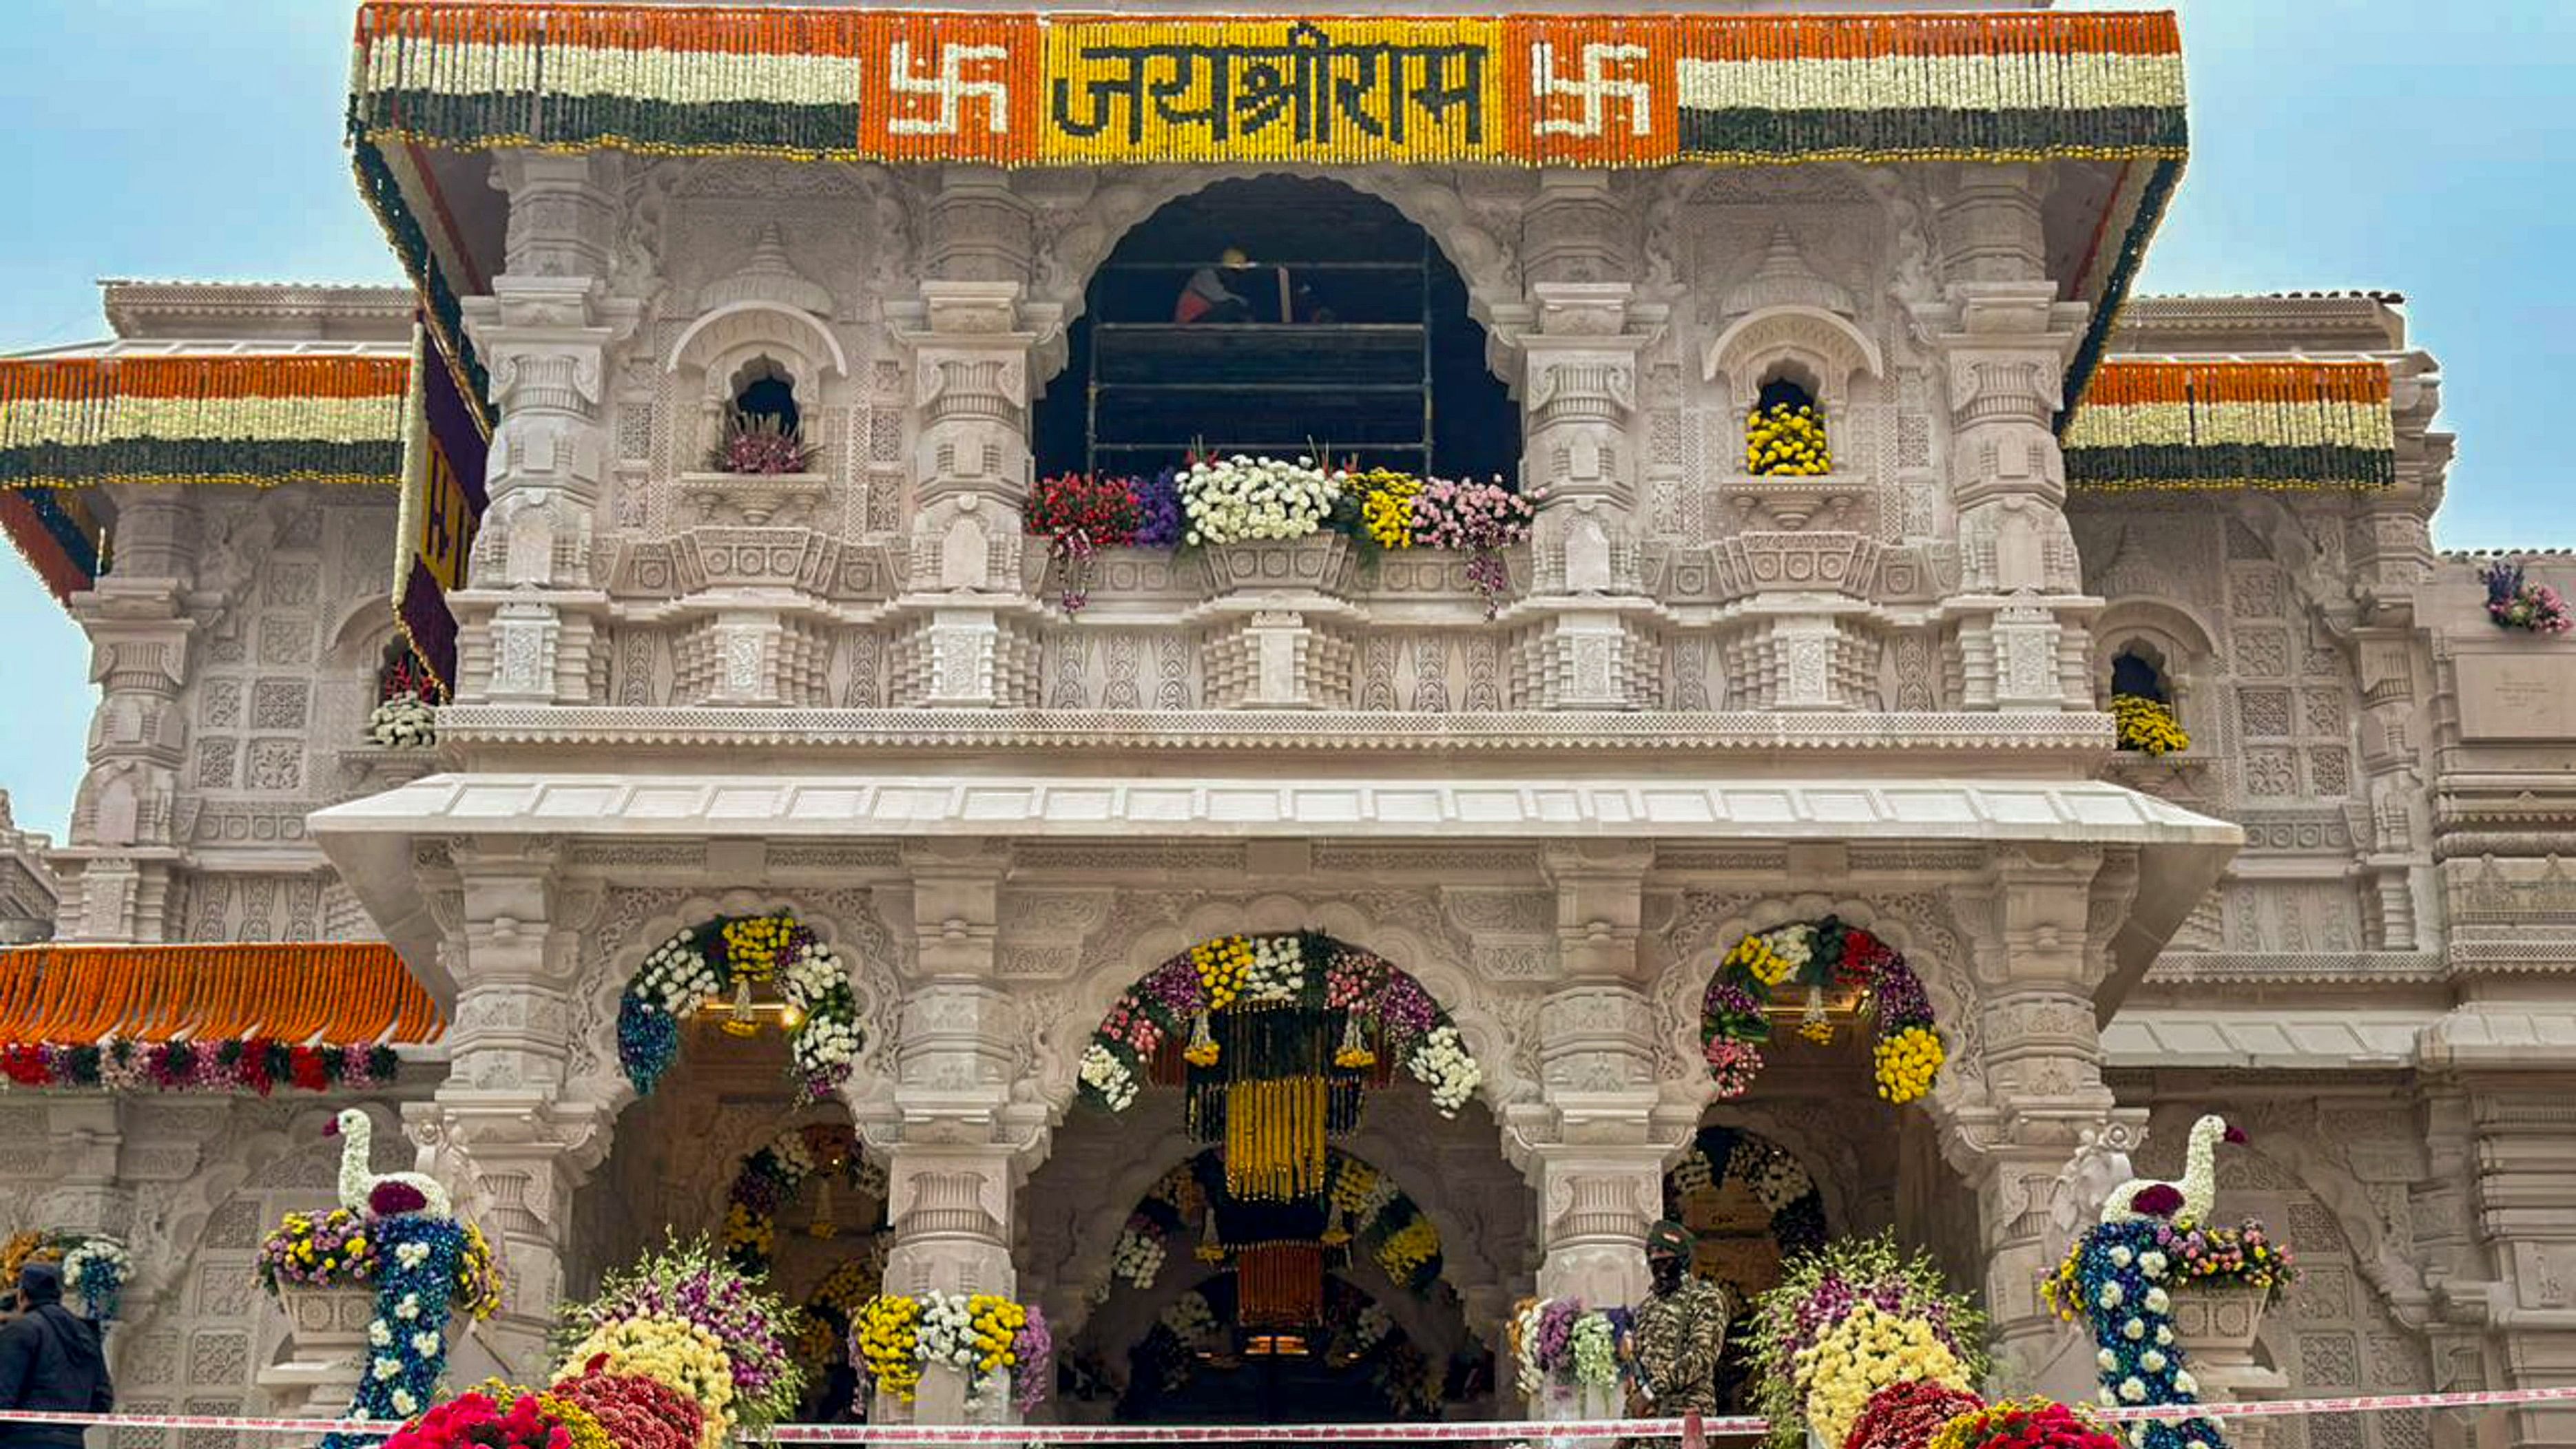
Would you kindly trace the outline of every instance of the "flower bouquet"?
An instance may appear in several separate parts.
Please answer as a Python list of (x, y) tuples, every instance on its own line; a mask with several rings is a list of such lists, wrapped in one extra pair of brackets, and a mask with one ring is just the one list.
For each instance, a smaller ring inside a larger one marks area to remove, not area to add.
[(557, 1336), (562, 1376), (582, 1372), (602, 1353), (610, 1371), (654, 1377), (699, 1402), (715, 1439), (735, 1424), (756, 1430), (789, 1417), (799, 1402), (803, 1373), (791, 1354), (796, 1316), (754, 1276), (744, 1274), (703, 1242), (673, 1243), (629, 1269), (608, 1273), (598, 1298), (566, 1308)]
[(1520, 1390), (1534, 1407), (1545, 1401), (1579, 1400), (1584, 1418), (1617, 1417), (1619, 1406), (1616, 1391), (1628, 1373), (1633, 1353), (1633, 1312), (1625, 1308), (1588, 1310), (1579, 1298), (1524, 1301), (1508, 1328)]
[(2119, 749), (2156, 757), (2190, 748), (2190, 740), (2168, 704), (2142, 695), (2115, 694), (2111, 701)]
[(1342, 495), (1344, 474), (1327, 470), (1310, 457), (1292, 461), (1238, 454), (1231, 457), (1195, 459), (1177, 481), (1179, 496), (1187, 526), (1182, 540), (1191, 546), (1302, 538), (1322, 530)]
[(435, 743), (434, 714), (431, 706), (420, 695), (406, 692), (385, 699), (372, 712), (368, 726), (368, 738), (377, 745), (395, 748), (424, 748)]
[(513, 1388), (494, 1381), (435, 1406), (384, 1440), (385, 1449), (612, 1449), (633, 1449), (622, 1441), (613, 1441), (601, 1422), (586, 1409), (558, 1395)]
[[(290, 1289), (368, 1286), (380, 1279), (383, 1263), (381, 1244), (357, 1215), (342, 1207), (320, 1215), (289, 1211), (263, 1241), (255, 1270), (261, 1286), (273, 1296)], [(455, 1223), (459, 1239), (450, 1291), (450, 1307), (478, 1320), (489, 1318), (500, 1307), (503, 1291), (497, 1258), (486, 1236), (474, 1224)]]
[(819, 450), (805, 440), (800, 430), (790, 430), (778, 415), (748, 413), (738, 408), (729, 408), (725, 416), (719, 438), (708, 454), (706, 465), (712, 471), (745, 476), (773, 476), (805, 472)]
[(1980, 1341), (1984, 1317), (1968, 1298), (1950, 1291), (1927, 1255), (1902, 1256), (1889, 1234), (1837, 1243), (1789, 1261), (1780, 1284), (1757, 1299), (1747, 1348), (1759, 1382), (1760, 1407), (1772, 1425), (1772, 1442), (1785, 1448), (1798, 1445), (1810, 1427), (1827, 1445), (1842, 1446), (1874, 1394), (1894, 1384), (1920, 1380), (1961, 1392), (1983, 1376), (1987, 1363)]
[(1932, 1449), (2122, 1449), (2120, 1438), (2083, 1410), (2041, 1397), (1978, 1407), (1955, 1416), (1928, 1440)]
[(2487, 590), (2487, 613), (2497, 627), (2549, 634), (2565, 634), (2576, 628), (2576, 621), (2562, 596), (2550, 586), (2527, 579), (2524, 564), (2512, 561), (2498, 561), (2481, 570), (2481, 579)]
[(1924, 1449), (1952, 1419), (1984, 1409), (1984, 1401), (1975, 1393), (1924, 1380), (1907, 1380), (1891, 1384), (1872, 1394), (1840, 1449)]
[(610, 1372), (605, 1353), (588, 1360), (580, 1373), (559, 1379), (549, 1396), (588, 1413), (596, 1419), (616, 1449), (694, 1449), (705, 1430), (705, 1416), (695, 1399), (658, 1379), (639, 1374)]
[(131, 1274), (131, 1259), (126, 1249), (112, 1238), (96, 1237), (83, 1239), (65, 1253), (61, 1266), (65, 1290), (81, 1307), (85, 1316), (103, 1322), (115, 1318), (122, 1288)]
[(1102, 477), (1076, 473), (1041, 479), (1030, 495), (1022, 516), (1026, 533), (1048, 539), (1050, 563), (1061, 571), (1060, 603), (1069, 615), (1087, 605), (1089, 566), (1095, 551), (1135, 543), (1145, 515), (1141, 484), (1135, 479)]

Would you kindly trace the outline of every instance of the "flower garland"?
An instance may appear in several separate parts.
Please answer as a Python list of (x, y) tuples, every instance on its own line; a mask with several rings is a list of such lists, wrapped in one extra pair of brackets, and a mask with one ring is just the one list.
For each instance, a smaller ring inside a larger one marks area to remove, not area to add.
[(2500, 628), (2555, 635), (2576, 631), (2576, 615), (2572, 615), (2565, 600), (2554, 588), (2527, 578), (2524, 564), (2514, 561), (2499, 561), (2481, 568), (2480, 577), (2487, 591), (2486, 609), (2491, 622)]
[[(2044, 1297), (2063, 1319), (2084, 1318), (2094, 1338), (2104, 1403), (2163, 1406), (2197, 1404), (2199, 1391), (2174, 1327), (2170, 1287), (2182, 1287), (2177, 1240), (2187, 1230), (2151, 1218), (2099, 1224), (2078, 1238), (2067, 1258), (2043, 1286)], [(2225, 1449), (2226, 1441), (2214, 1420), (2196, 1418), (2180, 1421), (2149, 1421), (2131, 1427), (2134, 1449)]]
[[(696, 1395), (710, 1417), (757, 1430), (792, 1416), (799, 1402), (804, 1376), (789, 1347), (795, 1336), (795, 1314), (765, 1289), (759, 1276), (742, 1272), (703, 1242), (673, 1242), (627, 1269), (610, 1271), (593, 1301), (565, 1306), (556, 1341), (567, 1372), (599, 1353), (633, 1350), (641, 1340), (616, 1338), (618, 1325), (630, 1322), (675, 1323), (702, 1331), (725, 1361), (726, 1393), (710, 1395), (698, 1381), (673, 1385)], [(666, 1342), (671, 1334), (659, 1327), (638, 1331), (653, 1342)]]
[(1811, 1423), (1828, 1444), (1840, 1445), (1874, 1393), (1898, 1382), (1924, 1379), (1958, 1391), (1983, 1378), (1988, 1364), (1980, 1342), (1985, 1319), (1969, 1297), (1951, 1292), (1927, 1254), (1901, 1255), (1891, 1234), (1836, 1242), (1788, 1261), (1779, 1285), (1758, 1297), (1745, 1341), (1755, 1375), (1759, 1407), (1771, 1424), (1774, 1445), (1797, 1446)]
[(1200, 943), (1156, 968), (1112, 1004), (1078, 1064), (1082, 1095), (1107, 1111), (1122, 1111), (1133, 1102), (1165, 1043), (1181, 1040), (1189, 1067), (1221, 1068), (1226, 1054), (1210, 1028), (1209, 1017), (1236, 1007), (1239, 997), (1267, 1020), (1288, 1012), (1341, 1017), (1334, 1039), (1373, 1043), (1366, 1060), (1335, 1066), (1343, 1074), (1367, 1071), (1381, 1049), (1427, 1086), (1443, 1115), (1455, 1116), (1482, 1083), (1482, 1070), (1445, 1013), (1413, 977), (1379, 957), (1317, 933), (1266, 937), (1224, 937)]
[(1721, 961), (1703, 998), (1701, 1029), (1704, 1052), (1720, 1097), (1737, 1097), (1749, 1090), (1762, 1063), (1758, 1045), (1770, 1041), (1769, 1011), (1776, 989), (1803, 986), (1806, 1003), (1799, 1035), (1822, 1045), (1836, 1034), (1826, 1003), (1827, 993), (1857, 993), (1860, 1009), (1875, 1019), (1873, 1066), (1879, 1096), (1895, 1105), (1919, 1100), (1934, 1088), (1947, 1051), (1922, 982), (1899, 951), (1866, 930), (1829, 917), (1815, 923), (1793, 923), (1742, 937)]
[[(828, 1165), (832, 1181), (844, 1184), (871, 1206), (870, 1221), (881, 1214), (886, 1185), (885, 1168), (864, 1156), (852, 1129), (834, 1123), (790, 1128), (745, 1158), (728, 1192), (722, 1243), (727, 1259), (744, 1274), (766, 1273), (775, 1247), (775, 1220), (778, 1213), (796, 1198), (814, 1173)], [(812, 1231), (829, 1237), (834, 1225), (819, 1220)]]
[(126, 1247), (110, 1237), (92, 1237), (83, 1239), (65, 1253), (61, 1264), (65, 1291), (79, 1302), (84, 1316), (103, 1323), (116, 1318), (122, 1290), (131, 1273), (131, 1259)]
[(0, 1048), (0, 1075), (13, 1087), (183, 1091), (248, 1090), (264, 1096), (281, 1086), (316, 1092), (387, 1085), (395, 1079), (400, 1059), (390, 1046), (368, 1044), (303, 1046), (262, 1038), (152, 1042), (115, 1038), (94, 1044), (14, 1043)]
[(2042, 1397), (1982, 1406), (1956, 1415), (1931, 1436), (1928, 1449), (2121, 1449), (2119, 1438), (2081, 1409)]
[(2396, 436), (2389, 369), (2383, 362), (2250, 362), (2123, 359), (2102, 363), (2062, 432), (2063, 456), (2069, 487), (2090, 490), (2306, 490), (2382, 488), (2396, 481)]
[[(372, 1224), (344, 1207), (319, 1215), (289, 1211), (263, 1240), (254, 1272), (261, 1287), (272, 1296), (291, 1289), (327, 1289), (380, 1283), (386, 1253), (397, 1248), (377, 1228), (401, 1219), (386, 1219)], [(501, 1307), (504, 1295), (498, 1259), (487, 1237), (474, 1223), (459, 1221), (449, 1294), (451, 1307), (477, 1321), (490, 1318)]]
[(862, 1308), (853, 1330), (852, 1361), (876, 1390), (908, 1403), (916, 1398), (923, 1373), (933, 1365), (953, 1370), (966, 1380), (968, 1405), (980, 1403), (988, 1393), (1007, 1385), (1016, 1407), (1025, 1413), (1043, 1401), (1052, 1386), (1053, 1341), (1041, 1310), (994, 1295), (963, 1295), (934, 1291), (920, 1296), (880, 1295)]
[(639, 1093), (650, 1093), (677, 1058), (681, 1022), (728, 990), (734, 993), (738, 1015), (748, 1017), (753, 983), (777, 979), (787, 1012), (791, 1065), (807, 1100), (823, 1100), (848, 1076), (864, 1040), (847, 971), (837, 954), (790, 913), (766, 916), (720, 918), (677, 932), (647, 956), (621, 998), (617, 1028), (620, 1064)]
[(2119, 749), (2156, 757), (2189, 749), (2190, 740), (2170, 706), (2162, 701), (2141, 695), (2114, 694), (2111, 701)]
[(375, 707), (368, 722), (368, 738), (374, 744), (391, 748), (425, 748), (435, 744), (435, 716), (431, 705), (415, 693), (402, 693), (387, 699)]
[(1755, 476), (1822, 476), (1832, 472), (1832, 458), (1824, 421), (1810, 402), (1783, 400), (1756, 407), (1746, 418), (1745, 472)]

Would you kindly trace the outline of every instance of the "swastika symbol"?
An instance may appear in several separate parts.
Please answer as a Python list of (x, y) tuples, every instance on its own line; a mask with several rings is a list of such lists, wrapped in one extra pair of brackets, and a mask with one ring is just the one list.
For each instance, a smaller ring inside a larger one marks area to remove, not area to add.
[(1637, 44), (1585, 43), (1581, 50), (1582, 78), (1561, 80), (1555, 73), (1555, 48), (1552, 42), (1540, 41), (1532, 44), (1532, 90), (1543, 114), (1551, 97), (1580, 98), (1580, 119), (1541, 118), (1536, 124), (1536, 133), (1592, 137), (1603, 134), (1608, 100), (1626, 100), (1630, 131), (1639, 137), (1649, 135), (1652, 127), (1650, 84), (1614, 73), (1614, 69), (1648, 59), (1648, 48)]
[(941, 44), (936, 75), (915, 76), (908, 41), (893, 41), (889, 54), (889, 89), (897, 94), (937, 96), (938, 113), (935, 119), (895, 117), (888, 120), (889, 133), (916, 135), (957, 135), (961, 128), (963, 100), (978, 96), (986, 102), (986, 131), (998, 135), (1008, 133), (1008, 86), (1003, 80), (968, 80), (964, 68), (971, 62), (1007, 60), (1007, 47)]

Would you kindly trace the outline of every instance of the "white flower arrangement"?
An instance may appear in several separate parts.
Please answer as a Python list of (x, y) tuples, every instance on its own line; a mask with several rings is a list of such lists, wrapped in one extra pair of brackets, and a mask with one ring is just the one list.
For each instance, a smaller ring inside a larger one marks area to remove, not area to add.
[(1748, 1154), (1740, 1147), (1736, 1161), (1730, 1164), (1734, 1174), (1744, 1181), (1766, 1210), (1776, 1214), (1805, 1196), (1813, 1189), (1813, 1180), (1796, 1158), (1775, 1147), (1763, 1147)]
[(1772, 951), (1790, 964), (1793, 977), (1806, 966), (1812, 956), (1814, 947), (1814, 929), (1812, 925), (1802, 923), (1782, 928), (1770, 934), (1766, 939)]
[(836, 1083), (847, 1074), (864, 1041), (846, 966), (831, 948), (816, 940), (793, 954), (781, 967), (780, 980), (783, 1000), (803, 1018), (791, 1034), (791, 1057), (796, 1071), (812, 1081)]
[(1327, 473), (1308, 457), (1292, 461), (1238, 455), (1194, 463), (1178, 480), (1178, 490), (1187, 525), (1183, 541), (1190, 545), (1221, 545), (1248, 541), (1299, 539), (1320, 530), (1342, 491), (1342, 473)]
[(414, 693), (405, 692), (394, 696), (379, 704), (372, 713), (368, 725), (368, 736), (374, 744), (395, 748), (424, 748), (435, 744), (434, 714), (431, 706)]
[(811, 1173), (817, 1163), (800, 1130), (789, 1130), (782, 1133), (770, 1143), (769, 1150), (778, 1161), (784, 1175), (792, 1182), (798, 1182)]
[(1365, 1354), (1387, 1337), (1394, 1327), (1391, 1316), (1375, 1302), (1370, 1302), (1361, 1308), (1352, 1321), (1350, 1338), (1351, 1352), (1355, 1355)]
[(1539, 1322), (1547, 1300), (1535, 1299), (1525, 1304), (1515, 1318), (1513, 1340), (1518, 1346), (1516, 1369), (1516, 1384), (1524, 1399), (1535, 1399), (1545, 1386), (1545, 1374), (1537, 1362)]
[(1241, 988), (1241, 996), (1258, 1001), (1292, 1001), (1304, 987), (1304, 955), (1300, 939), (1293, 935), (1254, 937), (1250, 942), (1253, 960)]
[(1123, 1232), (1113, 1251), (1111, 1270), (1115, 1278), (1138, 1288), (1149, 1288), (1159, 1275), (1166, 1259), (1167, 1251), (1160, 1237), (1130, 1228)]
[(1196, 1344), (1216, 1332), (1218, 1326), (1211, 1307), (1203, 1295), (1194, 1290), (1183, 1295), (1165, 1308), (1160, 1316), (1160, 1323), (1186, 1344)]
[(976, 1368), (977, 1357), (968, 1297), (934, 1290), (920, 1295), (920, 1314), (916, 1335), (916, 1356), (923, 1365), (944, 1365), (971, 1376)]
[(1592, 1311), (1576, 1319), (1571, 1338), (1576, 1383), (1587, 1387), (1598, 1388), (1615, 1384), (1620, 1376), (1616, 1339), (1608, 1315)]
[(678, 1018), (694, 1012), (717, 992), (719, 983), (713, 964), (697, 948), (689, 931), (672, 936), (645, 959), (630, 990), (642, 1004)]
[(75, 1245), (63, 1258), (62, 1273), (65, 1290), (87, 1310), (87, 1316), (103, 1320), (114, 1317), (120, 1294), (131, 1273), (131, 1259), (126, 1249), (112, 1238), (90, 1237)]
[(1434, 1105), (1444, 1117), (1452, 1117), (1471, 1099), (1482, 1079), (1481, 1067), (1466, 1049), (1454, 1025), (1443, 1025), (1431, 1029), (1421, 1040), (1406, 1064), (1410, 1072), (1429, 1087)]
[(793, 1063), (798, 1074), (811, 1078), (836, 1078), (847, 1070), (858, 1054), (863, 1040), (862, 1032), (853, 1021), (818, 1015), (808, 1018), (792, 1035), (790, 1044)]
[(1097, 1092), (1110, 1111), (1122, 1111), (1132, 1103), (1138, 1091), (1138, 1085), (1123, 1063), (1104, 1046), (1094, 1043), (1086, 1049), (1079, 1063), (1079, 1078), (1082, 1083)]

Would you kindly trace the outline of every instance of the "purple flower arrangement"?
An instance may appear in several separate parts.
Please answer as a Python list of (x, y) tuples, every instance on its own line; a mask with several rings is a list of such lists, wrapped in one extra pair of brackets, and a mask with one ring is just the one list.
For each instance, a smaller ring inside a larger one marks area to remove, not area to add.
[(1041, 1309), (1032, 1303), (1026, 1309), (1026, 1321), (1013, 1340), (1015, 1401), (1017, 1407), (1024, 1415), (1036, 1408), (1048, 1395), (1053, 1386), (1053, 1340)]
[(2487, 590), (2487, 613), (2498, 627), (2555, 635), (2576, 630), (2576, 616), (2572, 616), (2564, 599), (2553, 587), (2527, 579), (2524, 564), (2512, 561), (2499, 561), (2484, 568), (2480, 574)]

